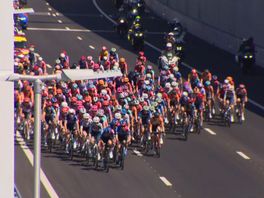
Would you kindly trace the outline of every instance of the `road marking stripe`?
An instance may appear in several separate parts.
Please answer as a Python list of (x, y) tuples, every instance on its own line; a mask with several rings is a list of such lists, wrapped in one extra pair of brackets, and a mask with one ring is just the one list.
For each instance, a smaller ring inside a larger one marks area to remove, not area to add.
[[(33, 155), (31, 151), (26, 144), (20, 133), (17, 130), (16, 133), (16, 139), (18, 143), (28, 159), (31, 165), (33, 166)], [(52, 186), (47, 177), (41, 168), (40, 173), (40, 179), (43, 185), (48, 193), (50, 197), (54, 198), (58, 198), (59, 197)]]
[[(107, 19), (116, 25), (118, 23), (115, 21), (106, 14), (98, 5), (96, 1), (97, 0), (93, 0), (93, 3), (94, 5), (100, 13), (104, 15)], [(264, 106), (250, 99), (249, 98), (249, 102), (264, 111)], [(158, 48), (154, 46), (148, 42), (145, 42), (145, 44), (159, 52), (161, 52), (161, 49)], [(183, 62), (182, 65), (190, 69), (193, 69), (193, 67), (189, 65), (188, 64)], [(198, 71), (199, 74), (202, 74), (200, 73), (202, 72)]]
[(48, 6), (49, 4), (47, 1), (46, 5)]
[(208, 128), (204, 128), (204, 130), (205, 130), (212, 135), (216, 135), (216, 133), (210, 129)]
[(70, 30), (70, 28), (66, 26), (65, 28), (66, 30)]
[(60, 15), (57, 11), (56, 14), (58, 17)]
[(52, 68), (52, 66), (48, 64), (45, 65), (49, 68)]
[(84, 40), (79, 36), (77, 36), (78, 41), (79, 40)]
[(49, 11), (48, 13), (49, 17), (51, 14)]
[(166, 186), (172, 186), (172, 185), (165, 177), (161, 176), (159, 177)]
[(88, 46), (92, 49), (95, 49), (95, 47), (91, 45)]
[(54, 17), (56, 17), (56, 14), (54, 13), (51, 15)]
[(58, 23), (62, 23), (62, 20), (57, 20)]
[(251, 158), (247, 156), (247, 155), (240, 151), (236, 151), (236, 153), (245, 159), (248, 160)]
[(133, 150), (133, 151), (137, 156), (142, 157), (143, 155), (137, 150)]
[(52, 8), (48, 8), (49, 11), (52, 11)]

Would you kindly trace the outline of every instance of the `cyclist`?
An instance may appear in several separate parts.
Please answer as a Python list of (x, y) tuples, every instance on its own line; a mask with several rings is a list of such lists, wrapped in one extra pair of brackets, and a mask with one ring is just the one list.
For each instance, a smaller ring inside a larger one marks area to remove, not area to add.
[(237, 101), (238, 105), (240, 102), (242, 106), (242, 111), (241, 118), (243, 122), (245, 119), (245, 105), (248, 100), (247, 93), (247, 91), (244, 84), (240, 84), (238, 88), (236, 89), (236, 93)]
[[(161, 116), (158, 111), (155, 111), (153, 116), (150, 121), (150, 133), (154, 135), (154, 136), (157, 135), (157, 140), (156, 140), (158, 143), (159, 148), (161, 143), (162, 145), (163, 143), (162, 132), (163, 134), (165, 130), (163, 118)], [(153, 136), (152, 140), (155, 141), (155, 139)]]
[[(236, 99), (236, 95), (235, 93), (234, 86), (230, 84), (230, 81), (228, 80), (227, 79), (228, 83), (226, 86), (226, 89), (224, 93), (224, 99), (223, 97), (224, 106), (226, 107), (227, 104), (229, 104), (231, 108), (231, 116), (230, 121), (233, 122), (234, 122), (234, 107)], [(227, 102), (228, 101), (230, 102)]]
[(208, 79), (206, 82), (205, 80), (204, 86), (205, 84), (206, 98), (206, 102), (208, 106), (209, 110), (209, 117), (211, 120), (212, 116), (212, 103), (214, 96), (214, 91), (213, 86), (212, 86), (210, 81)]

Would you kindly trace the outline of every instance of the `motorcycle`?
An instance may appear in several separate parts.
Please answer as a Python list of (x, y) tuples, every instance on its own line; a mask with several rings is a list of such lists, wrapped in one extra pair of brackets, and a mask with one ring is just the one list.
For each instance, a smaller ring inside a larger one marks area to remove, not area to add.
[(240, 65), (242, 69), (243, 72), (245, 73), (249, 72), (250, 68), (251, 69), (255, 62), (255, 57), (254, 53), (253, 53), (249, 51), (245, 51), (241, 58), (240, 59)]
[(184, 57), (184, 42), (180, 40), (176, 40), (174, 46), (175, 49), (175, 53), (182, 61)]
[(127, 34), (128, 30), (128, 23), (126, 19), (124, 18), (119, 18), (118, 21), (118, 25), (117, 23), (116, 29), (118, 33), (121, 37), (123, 37)]
[(144, 50), (144, 32), (141, 31), (141, 30), (138, 30), (134, 31), (135, 32), (129, 34), (128, 37), (128, 39), (133, 47), (134, 47), (135, 50)]

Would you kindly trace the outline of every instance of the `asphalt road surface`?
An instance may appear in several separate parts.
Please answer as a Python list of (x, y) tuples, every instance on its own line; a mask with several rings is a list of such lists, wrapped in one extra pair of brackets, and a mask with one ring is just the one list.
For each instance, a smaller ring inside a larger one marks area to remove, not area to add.
[[(61, 197), (65, 198), (86, 197), (105, 197), (158, 198), (162, 197), (203, 198), (264, 198), (264, 147), (263, 120), (264, 91), (262, 85), (264, 70), (257, 66), (250, 75), (243, 75), (235, 64), (233, 55), (208, 44), (192, 35), (187, 34), (187, 47), (185, 63), (201, 71), (206, 67), (222, 79), (228, 75), (234, 75), (236, 82), (244, 82), (248, 88), (249, 96), (252, 101), (246, 113), (246, 122), (241, 125), (234, 124), (229, 128), (224, 127), (219, 119), (205, 125), (205, 129), (200, 135), (192, 134), (187, 142), (181, 141), (178, 135), (169, 133), (166, 136), (160, 159), (149, 156), (143, 156), (130, 150), (124, 171), (111, 167), (109, 174), (94, 170), (90, 167), (84, 166), (82, 159), (76, 158), (70, 162), (60, 151), (50, 154), (42, 151), (42, 171), (43, 169), (41, 192), (42, 197)], [(29, 29), (26, 33), (30, 43), (34, 44), (45, 60), (52, 65), (62, 49), (66, 50), (70, 56), (71, 62), (77, 62), (81, 55), (90, 55), (97, 57), (102, 46), (116, 47), (120, 55), (126, 57), (132, 69), (137, 55), (126, 40), (120, 38), (113, 30), (113, 24), (105, 15), (113, 17), (118, 13), (110, 0), (52, 0), (44, 1), (32, 0), (28, 3), (37, 12), (30, 16), (30, 22)], [(15, 175), (16, 185), (22, 196), (28, 198), (33, 197), (33, 169), (30, 159), (31, 144), (27, 147), (21, 138), (17, 137), (15, 153)], [(163, 45), (163, 32), (167, 31), (166, 22), (149, 12), (144, 15), (144, 23), (147, 30), (147, 41), (152, 45), (145, 45), (145, 52), (151, 64), (155, 64), (160, 53), (157, 48), (161, 49)], [(183, 65), (180, 69), (185, 76), (190, 69)], [(262, 106), (253, 105), (254, 102)]]

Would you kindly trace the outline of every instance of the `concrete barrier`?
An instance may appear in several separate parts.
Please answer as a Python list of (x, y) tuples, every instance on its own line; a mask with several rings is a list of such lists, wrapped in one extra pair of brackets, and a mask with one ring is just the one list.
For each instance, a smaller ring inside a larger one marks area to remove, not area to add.
[[(169, 20), (177, 17), (182, 22), (189, 32), (206, 41), (222, 49), (234, 54), (236, 53), (243, 37), (253, 36), (255, 40), (257, 53), (256, 56), (257, 64), (264, 67), (264, 21), (259, 18), (240, 18), (241, 13), (243, 13), (243, 10), (237, 10), (241, 8), (234, 7), (236, 3), (241, 4), (246, 2), (242, 1), (238, 2), (233, 2), (231, 7), (231, 5), (224, 7), (226, 2), (209, 0), (208, 4), (197, 1), (184, 0), (186, 1), (178, 0), (145, 0), (147, 6), (159, 16)], [(244, 26), (249, 24), (252, 26), (242, 27), (244, 19)], [(229, 17), (233, 17), (229, 21), (225, 21)], [(259, 20), (260, 25), (254, 20)], [(249, 11), (255, 11), (252, 7)], [(231, 9), (236, 9), (233, 13)], [(250, 32), (251, 28), (254, 32)], [(225, 19), (222, 16), (228, 17)], [(260, 26), (261, 22), (263, 26)], [(225, 12), (224, 14), (220, 12)], [(257, 12), (259, 9), (256, 9)]]

